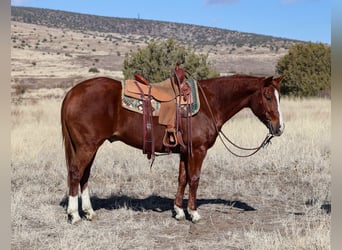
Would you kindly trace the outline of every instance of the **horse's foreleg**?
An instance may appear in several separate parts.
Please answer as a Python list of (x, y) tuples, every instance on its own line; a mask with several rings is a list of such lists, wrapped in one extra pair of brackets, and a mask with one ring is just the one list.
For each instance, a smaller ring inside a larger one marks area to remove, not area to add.
[(194, 152), (194, 156), (189, 158), (188, 165), (188, 172), (189, 194), (188, 205), (187, 210), (191, 217), (192, 221), (192, 222), (196, 223), (200, 221), (201, 217), (197, 210), (196, 197), (197, 199), (197, 191), (199, 183), (201, 171), (202, 164), (205, 156), (206, 155), (206, 151), (196, 151), (198, 152)]
[(185, 170), (186, 159), (182, 159), (185, 157), (181, 156), (181, 158), (179, 168), (178, 187), (174, 203), (174, 209), (176, 213), (175, 219), (176, 218), (177, 220), (181, 220), (185, 219), (185, 214), (183, 210), (183, 201), (184, 193), (187, 182), (186, 169)]

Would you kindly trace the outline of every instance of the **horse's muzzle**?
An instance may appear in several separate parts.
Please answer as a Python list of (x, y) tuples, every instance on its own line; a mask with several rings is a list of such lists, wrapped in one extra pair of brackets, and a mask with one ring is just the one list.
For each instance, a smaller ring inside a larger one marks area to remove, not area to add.
[(273, 136), (278, 136), (282, 135), (283, 132), (285, 128), (285, 124), (273, 124), (270, 122), (269, 122), (267, 127), (268, 127), (270, 134), (275, 135)]

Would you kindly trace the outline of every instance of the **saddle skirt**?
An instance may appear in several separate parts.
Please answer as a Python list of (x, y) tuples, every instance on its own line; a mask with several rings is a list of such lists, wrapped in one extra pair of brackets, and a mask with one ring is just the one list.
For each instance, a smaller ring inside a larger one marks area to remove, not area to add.
[[(122, 107), (135, 112), (143, 114), (143, 103), (141, 89), (144, 93), (144, 97), (148, 99), (149, 86), (140, 83), (133, 80), (122, 81)], [(151, 92), (152, 116), (159, 116), (163, 110), (162, 106), (169, 105), (175, 105), (178, 93), (176, 93), (172, 86), (171, 80), (168, 79), (159, 83), (151, 83)], [(195, 115), (199, 111), (200, 103), (198, 93), (197, 81), (191, 78), (186, 80), (191, 88), (190, 100), (191, 110), (192, 111), (191, 115)], [(188, 103), (181, 98), (181, 107), (186, 111), (186, 104)], [(139, 86), (138, 88), (137, 83)]]

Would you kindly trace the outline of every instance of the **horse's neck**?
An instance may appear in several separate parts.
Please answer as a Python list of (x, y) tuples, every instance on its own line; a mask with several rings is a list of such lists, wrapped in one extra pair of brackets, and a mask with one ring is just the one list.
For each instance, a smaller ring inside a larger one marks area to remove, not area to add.
[(211, 81), (210, 86), (206, 86), (205, 91), (213, 98), (209, 98), (208, 101), (216, 121), (219, 128), (228, 120), (244, 108), (249, 106), (251, 96), (258, 90), (257, 81), (253, 81), (249, 80), (248, 81), (233, 79), (226, 78), (222, 78), (212, 82)]

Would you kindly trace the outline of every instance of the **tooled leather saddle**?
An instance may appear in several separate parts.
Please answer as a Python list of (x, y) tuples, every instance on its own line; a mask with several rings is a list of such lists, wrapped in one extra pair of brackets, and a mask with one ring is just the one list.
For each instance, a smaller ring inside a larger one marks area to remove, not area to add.
[(182, 150), (187, 150), (191, 154), (191, 139), (188, 140), (188, 146), (184, 144), (182, 136), (181, 117), (187, 117), (187, 124), (188, 138), (191, 138), (191, 117), (194, 113), (192, 109), (194, 105), (194, 92), (196, 96), (195, 113), (199, 110), (199, 105), (197, 93), (197, 86), (195, 93), (191, 87), (185, 76), (185, 71), (177, 65), (172, 77), (161, 82), (150, 84), (145, 78), (138, 74), (134, 74), (135, 80), (127, 80), (124, 82), (123, 95), (123, 107), (130, 109), (143, 114), (143, 153), (147, 154), (148, 160), (155, 156), (154, 145), (154, 138), (152, 116), (159, 116), (158, 120), (160, 125), (166, 125), (165, 134), (163, 139), (163, 144), (169, 152), (171, 148), (180, 145)]

